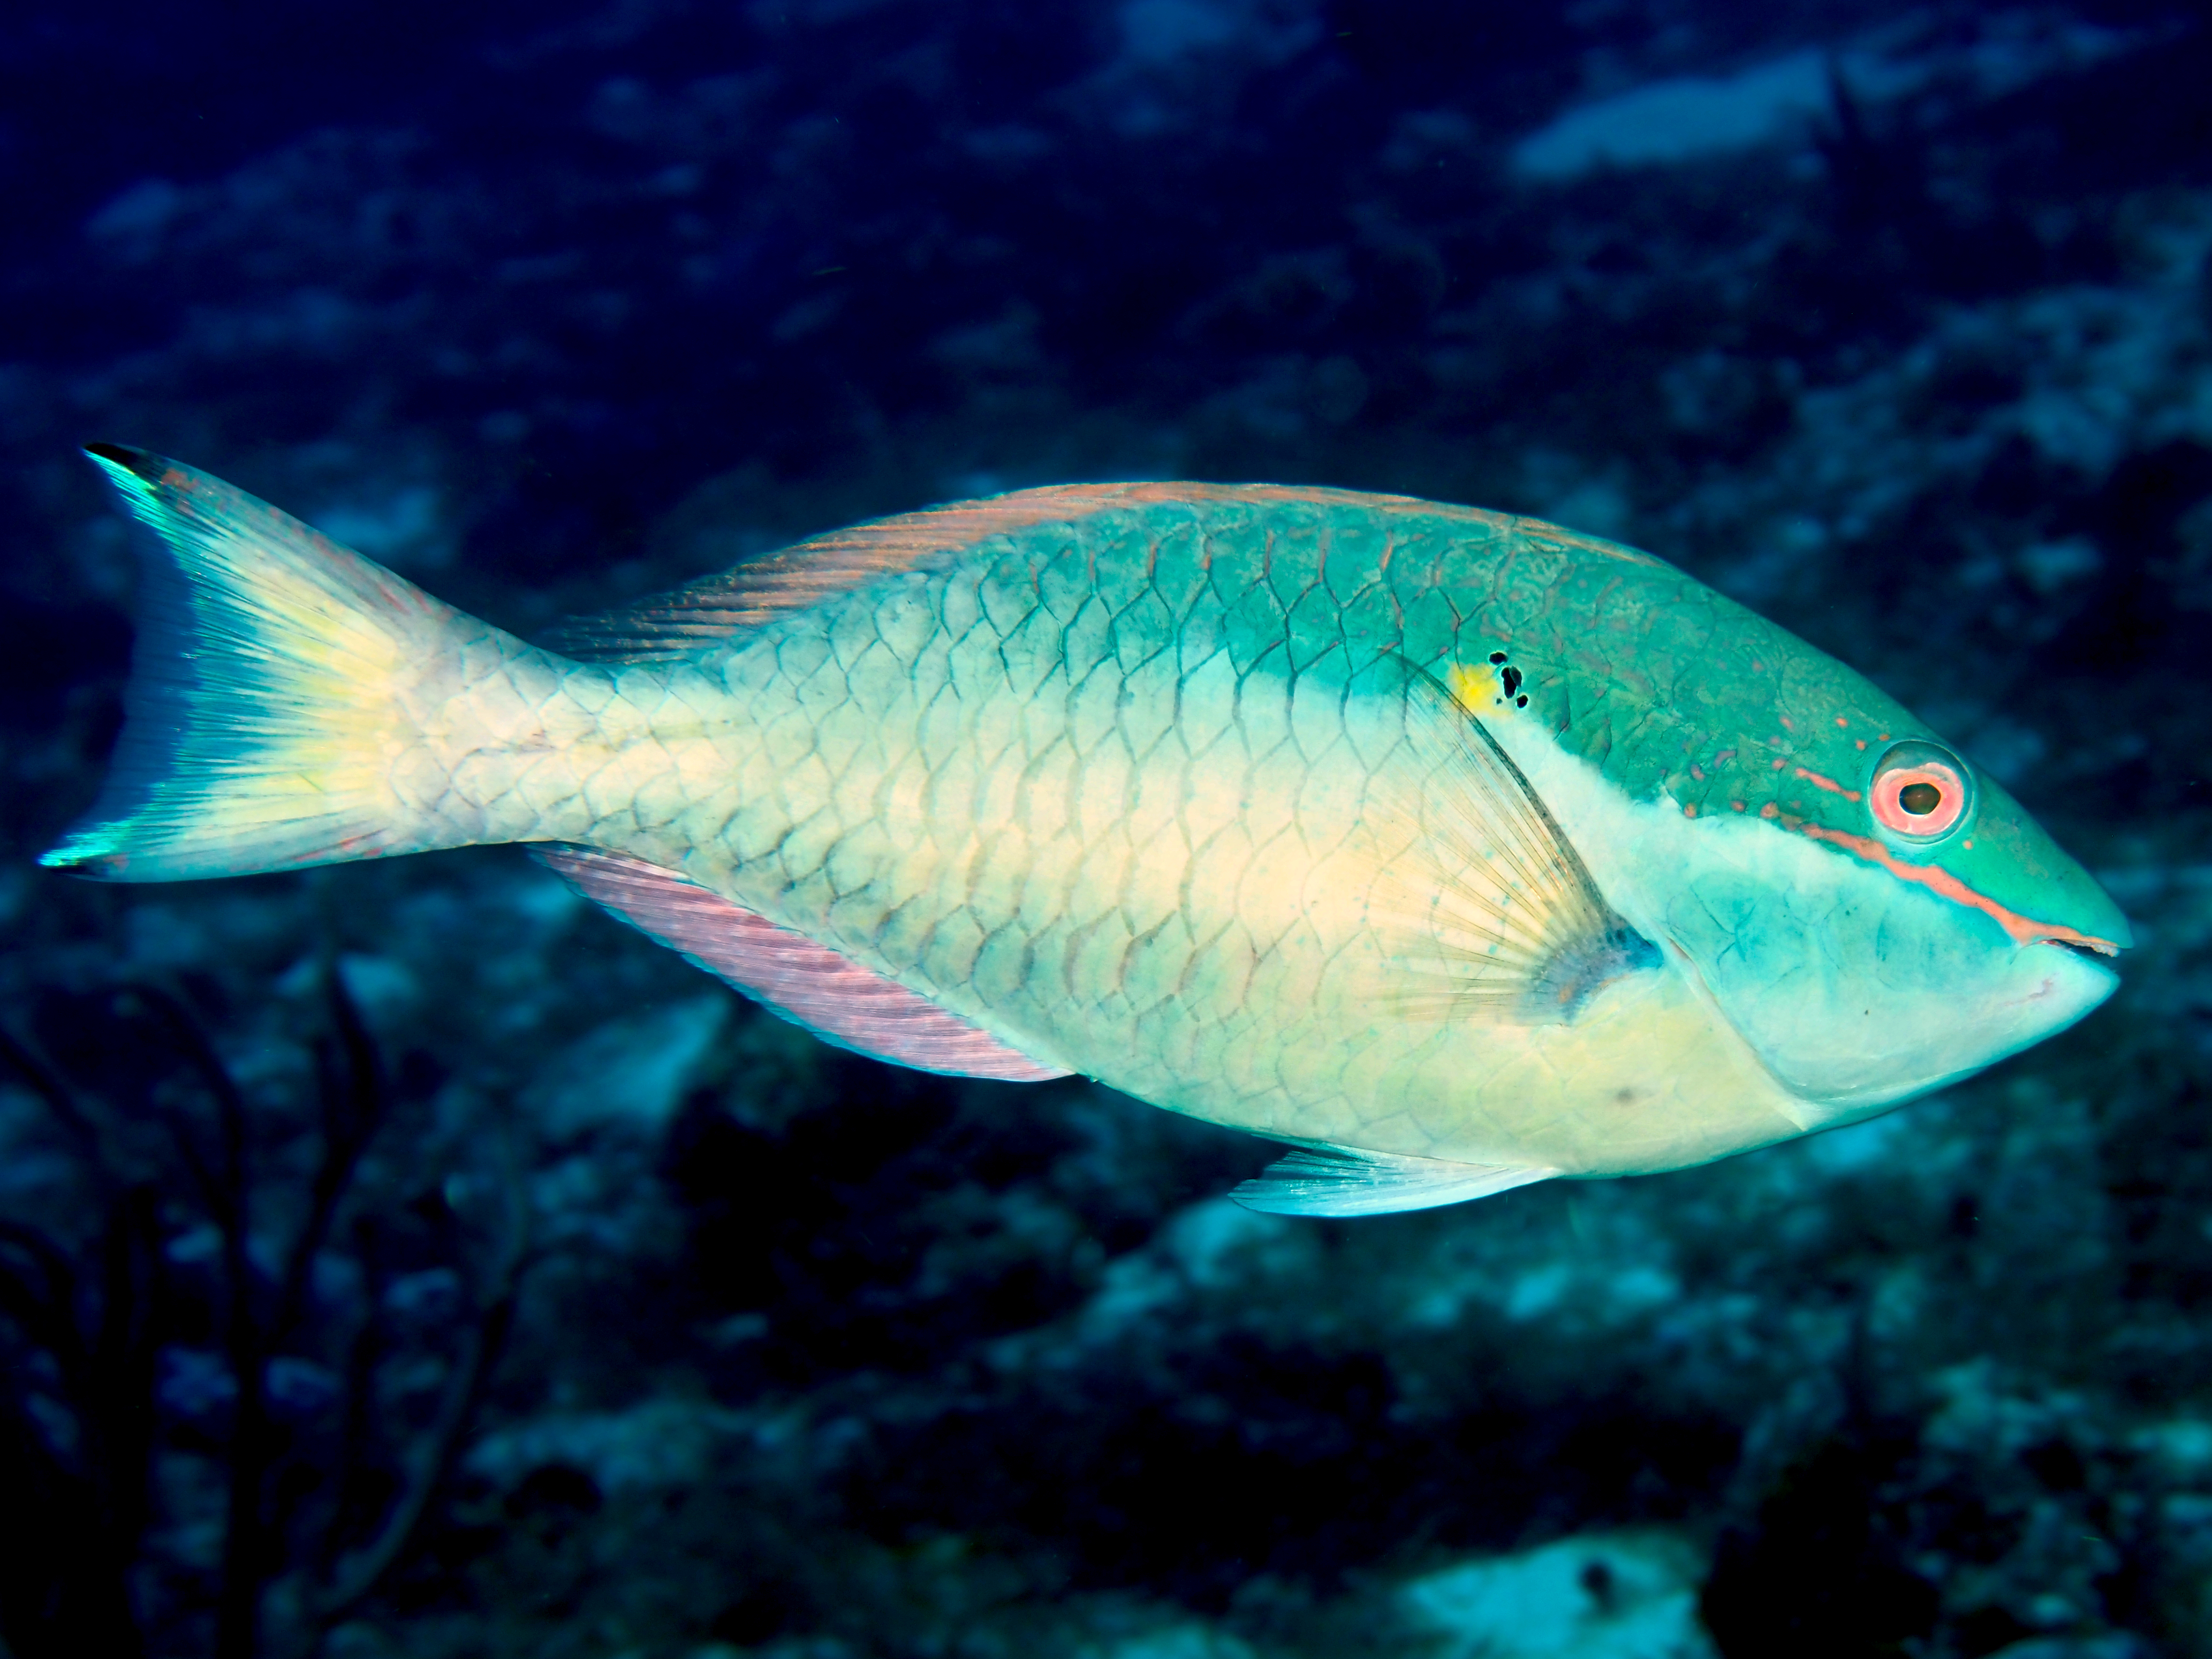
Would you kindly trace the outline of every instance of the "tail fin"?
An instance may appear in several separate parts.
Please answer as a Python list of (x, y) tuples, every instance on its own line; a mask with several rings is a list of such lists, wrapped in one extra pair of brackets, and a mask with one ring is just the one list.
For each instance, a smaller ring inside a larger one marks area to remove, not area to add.
[(127, 716), (106, 786), (90, 816), (40, 862), (111, 880), (150, 881), (242, 874), (417, 849), (407, 813), (386, 781), (391, 757), (416, 731), (402, 700), (424, 664), (444, 652), (460, 613), (274, 508), (198, 471), (142, 451), (102, 445), (88, 450), (148, 529)]

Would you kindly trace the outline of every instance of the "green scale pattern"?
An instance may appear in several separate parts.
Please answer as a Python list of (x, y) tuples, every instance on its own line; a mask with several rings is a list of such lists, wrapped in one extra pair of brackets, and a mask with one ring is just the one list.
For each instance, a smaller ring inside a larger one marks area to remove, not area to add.
[[(1665, 792), (1700, 810), (1814, 793), (1749, 757), (1779, 752), (1818, 769), (1857, 758), (1828, 711), (1904, 728), (1908, 718), (1843, 667), (1649, 556), (1504, 515), (1368, 501), (1150, 503), (1027, 528), (799, 612), (678, 666), (615, 670), (633, 704), (653, 699), (652, 744), (672, 756), (704, 744), (714, 758), (677, 773), (621, 767), (636, 784), (574, 838), (652, 859), (838, 947), (1038, 1054), (1157, 1100), (1266, 1129), (1296, 1100), (1299, 1133), (1315, 1136), (1316, 1103), (1341, 1100), (1345, 1133), (1397, 1107), (1371, 1089), (1381, 1037), (1327, 1004), (1331, 962), (1348, 941), (1304, 922), (1299, 893), (1376, 810), (1366, 789), (1402, 750), (1405, 662), (1440, 671), (1504, 651), (1525, 677), (1526, 714), (1638, 798)], [(1388, 1062), (1401, 1079), (1443, 1055), (1435, 1032)], [(1776, 701), (1806, 710), (1795, 735), (1775, 729)]]
[(575, 655), (531, 646), (453, 609), (221, 482), (139, 451), (93, 452), (159, 542), (149, 544), (127, 728), (95, 813), (43, 861), (116, 880), (185, 879), (490, 842), (578, 842), (673, 871), (803, 937), (778, 936), (634, 867), (595, 896), (672, 941), (746, 986), (828, 972), (821, 945), (920, 994), (887, 1000), (852, 979), (808, 1006), (827, 1019), (868, 1000), (929, 1053), (932, 1001), (1048, 1069), (1084, 1072), (1159, 1104), (1296, 1139), (1483, 1166), (1483, 1179), (1672, 1168), (1867, 1113), (2013, 1052), (2094, 1007), (2112, 980), (2081, 954), (2124, 947), (2125, 917), (1986, 777), (1941, 834), (1876, 833), (1862, 793), (1887, 740), (1923, 730), (1854, 673), (1647, 555), (1530, 520), (1395, 497), (1290, 487), (1129, 483), (1029, 491), (830, 533), (569, 633)]

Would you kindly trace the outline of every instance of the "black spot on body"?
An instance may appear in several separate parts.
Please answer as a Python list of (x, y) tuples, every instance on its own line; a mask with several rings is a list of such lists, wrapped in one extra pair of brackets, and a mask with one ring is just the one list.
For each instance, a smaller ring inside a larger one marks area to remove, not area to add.
[(1517, 668), (1507, 666), (1501, 671), (1501, 679), (1507, 698), (1516, 696), (1522, 682), (1522, 675)]

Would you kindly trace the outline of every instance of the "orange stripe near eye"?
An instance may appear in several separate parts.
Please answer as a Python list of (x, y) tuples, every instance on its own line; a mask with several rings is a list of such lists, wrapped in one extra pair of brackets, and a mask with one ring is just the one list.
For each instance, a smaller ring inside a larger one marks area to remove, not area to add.
[(2052, 941), (2081, 945), (2108, 956), (2118, 956), (2120, 947), (2114, 942), (2086, 934), (2061, 924), (2042, 923), (2022, 916), (1972, 889), (1948, 872), (1936, 867), (1911, 864), (1895, 858), (1882, 844), (1870, 838), (1808, 823), (1798, 827), (1811, 839), (1837, 845), (1882, 868), (1899, 878), (1923, 884), (1947, 900), (1986, 913), (2021, 945)]
[(1799, 778), (1811, 782), (1820, 788), (1841, 795), (1846, 799), (1855, 802), (1862, 799), (1861, 792), (1846, 787), (1833, 780), (1800, 766), (1795, 769), (1795, 775)]

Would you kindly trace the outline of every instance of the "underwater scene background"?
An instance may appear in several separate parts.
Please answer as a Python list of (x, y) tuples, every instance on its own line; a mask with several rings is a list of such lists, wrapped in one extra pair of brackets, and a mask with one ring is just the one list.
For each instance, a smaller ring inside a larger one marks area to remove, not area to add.
[[(0, 1633), (5, 1654), (709, 1659), (1323, 1659), (1323, 1656), (2110, 1659), (2212, 1655), (2212, 35), (2188, 7), (1594, 0), (1559, 7), (1382, 0), (599, 0), (78, 7), (30, 0), (0, 23), (0, 463), (9, 483), (0, 624)], [(1865, 672), (1962, 745), (2094, 870), (2136, 925), (2120, 993), (2082, 1025), (1971, 1082), (1871, 1123), (1676, 1175), (1528, 1188), (1469, 1206), (1345, 1222), (1251, 1214), (1221, 1196), (1278, 1149), (1069, 1080), (1024, 1087), (897, 1071), (816, 1043), (587, 905), (513, 848), (180, 887), (96, 887), (32, 862), (91, 801), (120, 720), (132, 577), (128, 533), (76, 445), (140, 444), (226, 477), (476, 613), (526, 635), (839, 523), (1058, 480), (1178, 477), (1331, 483), (1530, 512), (1650, 549)]]

